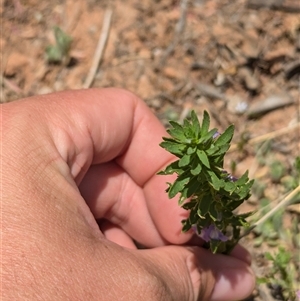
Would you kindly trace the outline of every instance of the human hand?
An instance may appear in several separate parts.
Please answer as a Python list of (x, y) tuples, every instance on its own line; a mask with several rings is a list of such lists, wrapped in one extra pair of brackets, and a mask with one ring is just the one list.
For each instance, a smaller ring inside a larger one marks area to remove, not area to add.
[[(71, 91), (33, 97), (1, 106), (2, 124), (2, 209), (2, 294), (6, 300), (121, 300), (221, 300), (239, 300), (250, 294), (254, 285), (254, 278), (249, 266), (250, 261), (248, 253), (240, 247), (233, 252), (232, 256), (214, 255), (198, 246), (191, 246), (200, 243), (189, 233), (181, 233), (181, 221), (187, 213), (166, 198), (166, 177), (157, 176), (156, 172), (160, 170), (174, 158), (157, 145), (166, 134), (163, 127), (143, 102), (129, 92), (116, 89), (92, 89), (81, 91)], [(133, 241), (137, 241), (150, 249), (138, 250)]]

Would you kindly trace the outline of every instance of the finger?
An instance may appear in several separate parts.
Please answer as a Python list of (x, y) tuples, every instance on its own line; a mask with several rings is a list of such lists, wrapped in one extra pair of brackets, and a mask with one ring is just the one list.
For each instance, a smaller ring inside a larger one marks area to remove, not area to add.
[(130, 249), (137, 249), (137, 248), (131, 237), (123, 230), (119, 227), (113, 224), (106, 220), (103, 220), (99, 222), (99, 226), (106, 239), (107, 239), (123, 247)]
[(238, 259), (243, 261), (249, 265), (250, 267), (251, 263), (251, 255), (248, 250), (247, 250), (242, 246), (238, 244), (239, 245), (236, 245), (232, 251), (231, 250), (230, 256), (232, 256)]
[(121, 228), (133, 238), (140, 243), (150, 247), (161, 245), (166, 243), (160, 234), (152, 220), (148, 210), (144, 194), (143, 189), (134, 182), (131, 177), (120, 168), (120, 166), (113, 161), (108, 163), (97, 165), (91, 167), (80, 185), (80, 191), (87, 203), (96, 219), (105, 219)]
[[(153, 265), (158, 271), (160, 275), (166, 275), (166, 283), (170, 288), (175, 287), (180, 287), (183, 291), (177, 290), (177, 296), (181, 293), (186, 297), (181, 300), (195, 300), (226, 301), (241, 300), (250, 295), (253, 290), (255, 283), (255, 278), (250, 268), (246, 263), (235, 258), (219, 254), (214, 255), (210, 251), (197, 247), (183, 247), (169, 246), (147, 250), (142, 253), (148, 260), (153, 261)], [(190, 279), (188, 283), (183, 280)], [(188, 275), (184, 276), (187, 271)]]
[[(163, 127), (146, 105), (134, 95), (126, 91), (117, 89), (93, 89), (79, 91), (67, 91), (46, 95), (33, 97), (7, 105), (12, 115), (22, 118), (22, 124), (26, 124), (25, 128), (31, 127), (30, 134), (34, 140), (33, 150), (40, 149), (46, 152), (38, 158), (47, 156), (47, 163), (52, 166), (56, 164), (57, 169), (73, 186), (71, 176), (78, 185), (86, 173), (91, 164), (104, 163), (116, 159), (121, 168), (141, 187), (159, 170), (174, 158), (157, 145), (166, 134)], [(182, 211), (175, 205), (168, 202), (167, 197), (163, 190), (152, 187), (157, 193), (153, 199), (146, 198), (146, 203), (158, 203), (159, 212), (165, 212), (156, 218), (157, 210), (150, 211), (154, 223), (158, 223), (158, 228), (166, 239), (171, 235), (171, 240), (177, 239), (180, 227), (180, 215)], [(175, 237), (167, 230), (163, 230), (167, 223), (157, 222), (158, 218), (162, 218), (178, 228)], [(166, 187), (165, 183), (167, 178), (159, 176), (162, 187)], [(22, 115), (18, 115), (20, 105), (22, 105)], [(50, 138), (42, 136), (50, 134)], [(35, 139), (38, 135), (41, 139)]]
[(137, 184), (141, 186), (161, 168), (172, 156), (168, 154), (158, 145), (161, 141), (161, 137), (166, 134), (165, 130), (162, 125), (152, 113), (145, 103), (132, 94), (124, 90), (107, 88), (109, 89), (96, 89), (62, 92), (59, 93), (59, 101), (57, 95), (48, 95), (47, 99), (50, 105), (58, 112), (62, 109), (64, 113), (59, 112), (59, 118), (65, 117), (61, 125), (70, 137), (72, 143), (65, 149), (61, 148), (59, 133), (60, 129), (54, 128), (53, 134), (58, 148), (66, 161), (70, 163), (72, 172), (74, 177), (81, 179), (83, 170), (77, 167), (86, 166), (86, 162), (89, 158), (95, 164), (106, 162), (116, 158), (121, 167), (130, 175)]

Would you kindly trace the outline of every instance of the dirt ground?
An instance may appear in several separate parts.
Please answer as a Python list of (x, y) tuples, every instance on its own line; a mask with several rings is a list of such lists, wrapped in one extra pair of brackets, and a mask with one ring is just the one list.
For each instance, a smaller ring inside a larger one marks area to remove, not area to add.
[[(266, 161), (259, 163), (258, 152), (260, 143), (272, 138), (271, 157), (282, 161), (286, 169), (286, 174), (290, 173), (294, 158), (300, 155), (299, 103), (300, 99), (300, 0), (238, 0), (234, 1), (216, 0), (101, 0), (3, 0), (1, 8), (1, 87), (0, 102), (4, 103), (35, 94), (43, 94), (59, 90), (114, 86), (128, 89), (142, 97), (165, 125), (169, 119), (182, 121), (193, 108), (201, 118), (203, 110), (208, 110), (212, 117), (212, 126), (222, 131), (231, 123), (235, 124), (236, 130), (232, 149), (228, 156), (228, 166), (236, 165), (235, 172), (238, 176), (249, 168), (250, 177), (261, 179), (265, 184), (264, 196), (275, 202), (284, 194), (281, 186), (270, 179)], [(60, 63), (48, 63), (45, 50), (49, 45), (55, 45), (53, 26), (57, 26), (73, 39), (70, 48)], [(260, 273), (259, 259), (265, 248), (253, 248), (254, 237), (250, 236), (243, 242), (253, 254), (255, 268)], [(259, 287), (249, 300), (275, 300), (268, 289)], [(99, 62), (92, 62), (98, 43), (103, 37), (107, 38)], [(285, 224), (299, 217), (299, 207), (285, 213)], [(256, 209), (259, 205), (259, 197), (254, 195), (242, 210)], [(94, 76), (89, 77), (89, 72), (97, 67)], [(295, 255), (299, 251), (293, 246), (291, 250)], [(296, 264), (299, 273), (299, 263)]]

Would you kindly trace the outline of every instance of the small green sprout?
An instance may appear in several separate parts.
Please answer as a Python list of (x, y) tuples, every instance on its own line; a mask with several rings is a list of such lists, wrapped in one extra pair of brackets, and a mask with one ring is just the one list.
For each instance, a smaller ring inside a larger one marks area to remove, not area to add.
[(201, 125), (195, 112), (192, 110), (190, 120), (185, 119), (183, 125), (174, 121), (170, 121), (171, 128), (167, 130), (171, 137), (163, 137), (163, 142), (159, 145), (179, 158), (168, 166), (162, 171), (158, 173), (162, 175), (177, 174), (177, 178), (174, 183), (168, 183), (169, 186), (167, 190), (169, 198), (172, 198), (179, 194), (179, 205), (183, 208), (189, 211), (189, 217), (182, 221), (182, 227), (183, 233), (192, 229), (205, 241), (205, 246), (210, 249), (213, 253), (229, 253), (238, 242), (240, 238), (241, 229), (250, 227), (246, 219), (253, 213), (239, 214), (235, 213), (236, 209), (246, 200), (250, 197), (250, 191), (253, 181), (248, 179), (248, 172), (246, 172), (238, 179), (227, 172), (224, 168), (224, 157), (229, 148), (234, 132), (234, 126), (230, 125), (221, 135), (217, 129), (209, 129), (210, 125), (210, 116), (205, 110)]
[(57, 26), (54, 26), (53, 31), (54, 29), (54, 33), (56, 44), (47, 46), (45, 51), (46, 53), (46, 58), (49, 63), (60, 63), (68, 61), (69, 57), (69, 52), (71, 45), (72, 41), (72, 37), (71, 37), (65, 33), (62, 29)]
[(270, 176), (273, 182), (276, 183), (280, 182), (281, 178), (283, 177), (286, 172), (286, 169), (284, 165), (281, 161), (277, 160), (275, 160), (271, 162), (270, 167)]

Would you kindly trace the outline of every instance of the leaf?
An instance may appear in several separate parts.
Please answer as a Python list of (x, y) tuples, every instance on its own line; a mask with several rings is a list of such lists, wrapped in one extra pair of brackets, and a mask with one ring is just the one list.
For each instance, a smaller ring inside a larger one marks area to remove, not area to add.
[(256, 283), (259, 284), (265, 284), (269, 283), (269, 280), (265, 277), (256, 277)]
[(187, 202), (182, 205), (182, 208), (186, 210), (190, 210), (197, 205), (197, 200), (193, 199)]
[(200, 218), (205, 218), (205, 217), (207, 214), (212, 203), (212, 201), (209, 195), (205, 195), (200, 201), (198, 206), (198, 210), (197, 212)]
[(298, 174), (299, 173), (300, 175), (300, 156), (297, 156), (295, 159), (294, 166)]
[(190, 139), (194, 138), (194, 134), (192, 126), (188, 120), (186, 119), (184, 119), (184, 122), (183, 127), (184, 133), (186, 137), (186, 138)]
[(190, 170), (191, 174), (197, 176), (195, 175), (199, 175), (202, 169), (202, 167), (200, 163), (198, 163), (195, 159), (194, 162), (192, 165)]
[(45, 50), (46, 54), (46, 58), (49, 63), (60, 63), (62, 61), (63, 57), (63, 56), (60, 50), (57, 46), (57, 45), (49, 46), (47, 46)]
[(268, 252), (265, 253), (265, 258), (269, 260), (274, 261), (275, 260), (273, 256)]
[(194, 154), (196, 152), (197, 148), (195, 147), (190, 147), (192, 146), (188, 147), (187, 152), (188, 155)]
[(56, 44), (55, 45), (47, 46), (45, 51), (46, 53), (46, 58), (49, 63), (61, 63), (64, 58), (67, 57), (69, 52), (72, 41), (72, 37), (71, 37), (64, 32), (57, 26), (56, 25), (53, 29), (56, 42)]
[(244, 219), (245, 219), (255, 214), (257, 212), (255, 211), (250, 211), (252, 212), (247, 212), (242, 214), (238, 214), (237, 217)]
[(72, 37), (66, 34), (60, 27), (56, 26), (54, 26), (54, 33), (56, 41), (56, 43), (58, 47), (64, 56), (68, 54), (71, 45), (72, 39)]
[(189, 181), (190, 180), (190, 176), (189, 174), (185, 172), (186, 173), (181, 174), (175, 181), (171, 186), (168, 192), (169, 198), (171, 198), (175, 197), (177, 193), (181, 191)]
[(233, 136), (234, 132), (234, 127), (235, 126), (231, 125), (216, 139), (215, 145), (217, 146), (221, 146), (225, 144), (230, 143), (231, 140)]
[(220, 247), (223, 243), (222, 241), (216, 240), (211, 240), (210, 243), (210, 249), (213, 254), (221, 252), (219, 249)]
[(179, 157), (183, 156), (184, 150), (185, 152), (186, 146), (183, 144), (179, 144), (181, 143), (176, 142), (172, 139), (167, 138), (163, 137), (164, 141), (159, 144), (160, 146), (168, 151), (173, 154)]
[(186, 232), (190, 230), (192, 226), (191, 222), (187, 219), (185, 220), (180, 221), (182, 222), (182, 232)]
[(223, 145), (219, 147), (218, 148), (212, 155), (213, 156), (221, 156), (225, 155), (229, 148), (230, 148), (230, 144), (226, 144), (224, 145)]
[(178, 167), (178, 164), (179, 160), (176, 161), (170, 164), (163, 170), (158, 172), (157, 174), (160, 175), (169, 175), (175, 173), (180, 174), (182, 170)]
[(188, 198), (195, 194), (195, 193), (199, 191), (199, 187), (200, 187), (199, 183), (198, 178), (199, 177), (196, 176), (192, 177), (188, 184), (185, 188), (187, 191), (186, 195), (187, 197)]
[(207, 142), (212, 142), (213, 140), (213, 136), (217, 131), (217, 129), (213, 129), (211, 130), (207, 133), (205, 135), (201, 135), (201, 137), (199, 141), (199, 144), (203, 144), (205, 146), (207, 146), (205, 145), (209, 143)]
[(248, 178), (248, 171), (247, 171), (236, 181), (236, 185), (240, 185), (239, 186), (243, 185), (247, 183), (249, 179)]
[(215, 203), (212, 203), (209, 208), (209, 211), (208, 212), (210, 216), (213, 219), (211, 220), (217, 221), (218, 217), (219, 219), (219, 214), (215, 207)]
[(220, 180), (215, 173), (211, 170), (207, 170), (207, 173), (209, 177), (208, 181), (209, 181), (215, 190), (219, 191), (220, 189), (223, 185), (223, 181)]
[(178, 165), (180, 167), (184, 167), (190, 164), (191, 158), (191, 156), (187, 154), (184, 154), (186, 155), (182, 155), (184, 156), (179, 160)]
[(225, 191), (232, 193), (236, 188), (236, 186), (234, 182), (225, 182), (225, 183), (224, 187)]
[(193, 109), (191, 112), (191, 120), (193, 128), (193, 131), (196, 139), (198, 139), (200, 133), (200, 129), (201, 130), (199, 121), (197, 115)]
[(167, 131), (172, 137), (181, 142), (189, 142), (184, 133), (183, 127), (178, 123), (174, 121), (169, 121), (169, 123), (174, 127), (172, 128), (167, 130)]
[(203, 116), (203, 118), (201, 128), (201, 136), (203, 136), (207, 134), (209, 129), (210, 123), (210, 117), (207, 111), (204, 111)]
[(199, 219), (197, 212), (197, 208), (196, 206), (192, 208), (190, 212), (189, 218), (188, 218), (191, 225), (192, 225), (196, 224)]
[(197, 150), (197, 155), (202, 164), (206, 166), (208, 168), (210, 168), (210, 164), (208, 158), (206, 154), (203, 150)]

